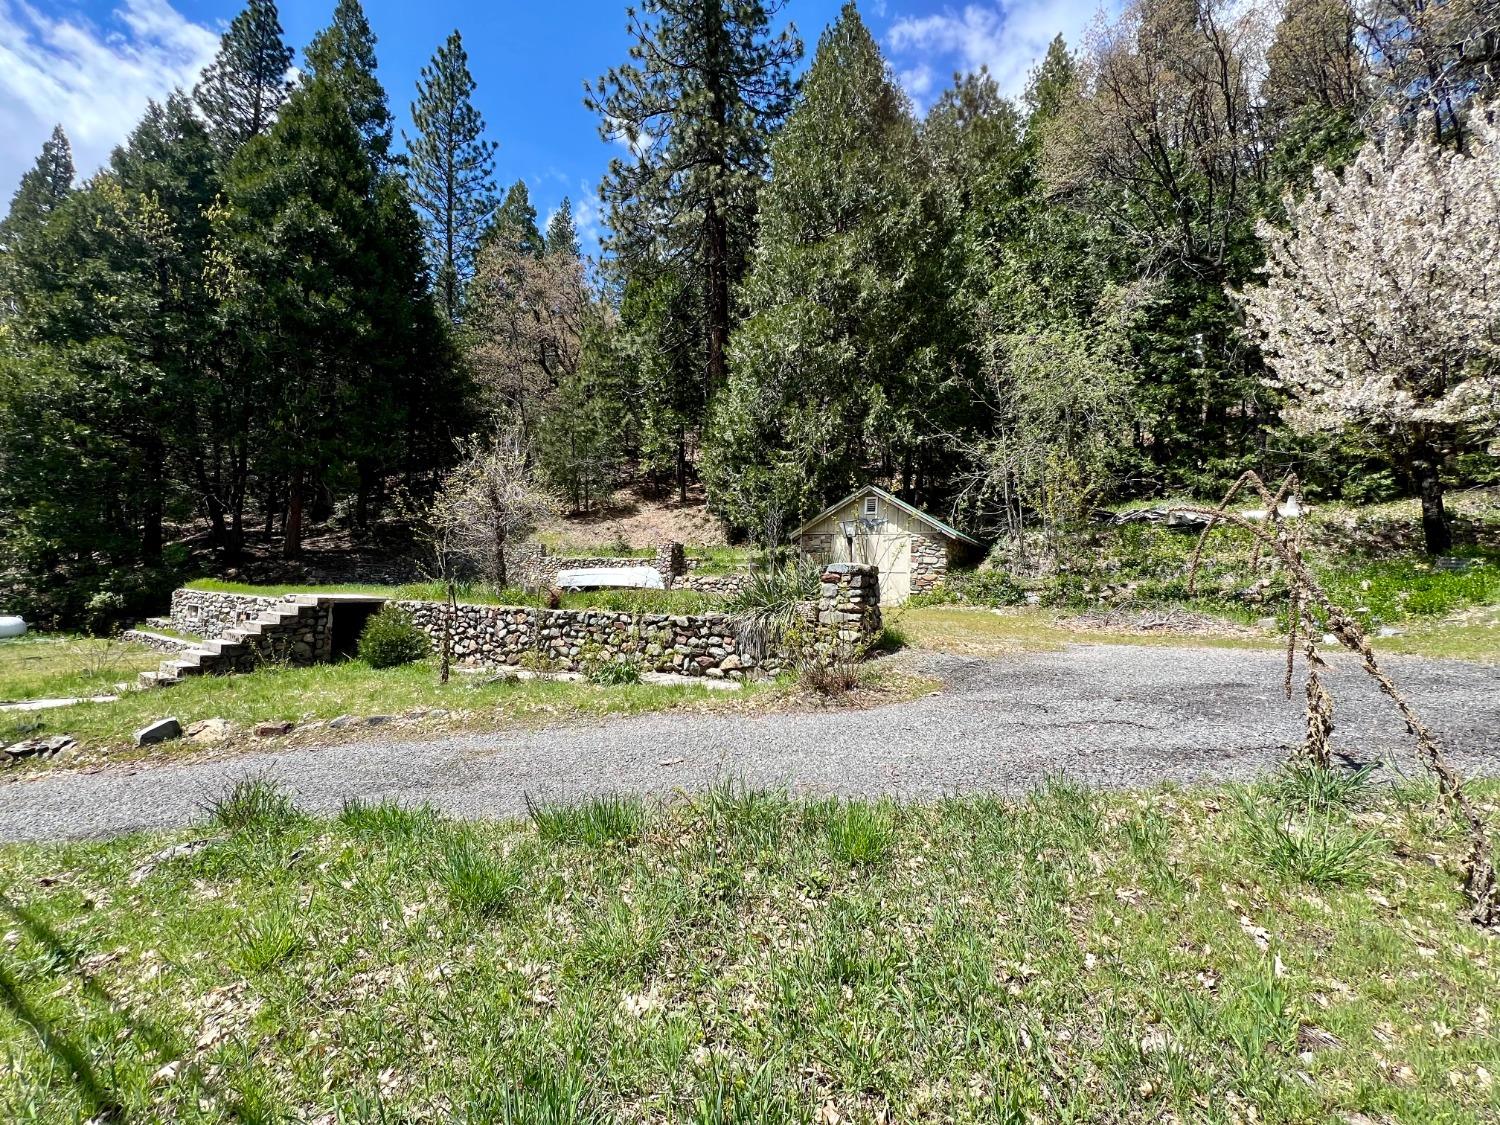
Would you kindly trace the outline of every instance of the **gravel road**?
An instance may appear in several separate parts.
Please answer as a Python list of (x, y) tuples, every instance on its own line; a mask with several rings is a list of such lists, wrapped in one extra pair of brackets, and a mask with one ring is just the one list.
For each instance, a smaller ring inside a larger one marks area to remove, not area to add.
[[(334, 811), (350, 796), (427, 803), (458, 817), (502, 816), (523, 812), (525, 799), (565, 802), (612, 791), (659, 795), (734, 779), (757, 785), (787, 785), (794, 793), (926, 797), (971, 791), (1024, 792), (1052, 774), (1103, 787), (1249, 778), (1275, 766), (1286, 744), (1300, 737), (1300, 696), (1290, 703), (1281, 696), (1281, 657), (1273, 652), (1122, 646), (1071, 646), (1060, 651), (984, 660), (929, 654), (910, 658), (917, 669), (942, 678), (944, 690), (914, 701), (858, 711), (830, 709), (756, 716), (652, 714), (547, 729), (408, 740), (372, 737), (369, 741), (74, 774), (55, 772), (0, 785), (0, 840), (91, 838), (200, 821), (205, 803), (240, 776), (263, 775), (279, 781), (309, 810)], [(1454, 760), (1466, 771), (1500, 774), (1500, 669), (1464, 663), (1390, 658), (1390, 671), (1452, 748)], [(1387, 761), (1380, 774), (1415, 771), (1409, 741), (1393, 711), (1351, 661), (1337, 659), (1328, 680), (1338, 701), (1336, 742), (1353, 761)]]

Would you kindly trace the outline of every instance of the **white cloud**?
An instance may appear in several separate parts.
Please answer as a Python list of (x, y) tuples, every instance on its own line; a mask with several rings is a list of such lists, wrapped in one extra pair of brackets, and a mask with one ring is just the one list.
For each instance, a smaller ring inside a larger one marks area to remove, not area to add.
[[(922, 105), (933, 86), (934, 72), (972, 72), (986, 66), (1004, 94), (1015, 97), (1024, 92), (1031, 69), (1044, 55), (1051, 40), (1060, 32), (1075, 50), (1085, 29), (1100, 10), (1101, 0), (1006, 0), (997, 3), (973, 4), (923, 17), (898, 17), (887, 31), (886, 42), (901, 82), (914, 101)], [(1117, 7), (1117, 0), (1102, 0), (1107, 8)]]
[(71, 142), (80, 179), (96, 170), (139, 120), (149, 98), (161, 98), (178, 85), (189, 89), (217, 49), (218, 32), (188, 20), (164, 0), (123, 0), (104, 27), (32, 7), (23, 0), (0, 0), (0, 209), (6, 205), (22, 174), (30, 167), (53, 126), (61, 123)]
[(597, 257), (601, 254), (601, 245), (604, 234), (603, 221), (600, 204), (595, 190), (585, 181), (579, 181), (579, 195), (571, 200), (574, 224), (579, 236), (581, 246), (586, 254)]

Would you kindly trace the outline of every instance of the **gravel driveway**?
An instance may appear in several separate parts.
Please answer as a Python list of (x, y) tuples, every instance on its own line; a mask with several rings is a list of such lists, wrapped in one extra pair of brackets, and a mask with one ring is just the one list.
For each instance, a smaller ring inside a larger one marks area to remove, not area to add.
[[(1056, 773), (1089, 785), (1122, 787), (1251, 777), (1275, 766), (1286, 744), (1300, 737), (1301, 700), (1281, 696), (1281, 657), (1273, 652), (1122, 646), (1071, 646), (1060, 651), (984, 660), (927, 654), (912, 659), (917, 668), (944, 680), (944, 690), (914, 701), (858, 711), (830, 709), (758, 716), (651, 714), (554, 728), (402, 741), (375, 738), (358, 743), (73, 774), (54, 772), (0, 786), (0, 840), (88, 838), (201, 820), (205, 803), (238, 777), (265, 774), (287, 787), (309, 810), (334, 811), (349, 796), (427, 803), (458, 817), (520, 814), (526, 796), (547, 803), (618, 791), (654, 795), (704, 787), (729, 777), (755, 785), (786, 785), (797, 793), (926, 797), (971, 791), (1018, 792)], [(1390, 658), (1393, 675), (1452, 748), (1454, 760), (1466, 771), (1500, 774), (1500, 669), (1462, 663)], [(1338, 700), (1336, 745), (1356, 761), (1392, 760), (1380, 773), (1414, 770), (1409, 741), (1394, 711), (1351, 661), (1337, 658), (1329, 682)]]

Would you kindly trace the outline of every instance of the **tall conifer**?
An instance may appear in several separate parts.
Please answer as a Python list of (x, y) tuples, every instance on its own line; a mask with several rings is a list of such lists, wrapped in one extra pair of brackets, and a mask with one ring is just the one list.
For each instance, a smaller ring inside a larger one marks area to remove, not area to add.
[(235, 17), (221, 39), (219, 51), (193, 91), (195, 99), (204, 116), (222, 160), (226, 162), (249, 140), (267, 133), (292, 86), (287, 77), (294, 51), (285, 44), (275, 0), (250, 0), (245, 9)]
[(440, 303), (450, 320), (458, 320), (463, 288), (472, 273), (474, 257), (495, 209), (494, 152), (496, 145), (484, 137), (485, 121), (471, 101), (475, 86), (460, 35), (456, 30), (421, 71), (417, 99), (410, 108), (417, 135), (408, 139), (411, 182), (414, 200), (426, 217), (430, 257), (434, 266)]

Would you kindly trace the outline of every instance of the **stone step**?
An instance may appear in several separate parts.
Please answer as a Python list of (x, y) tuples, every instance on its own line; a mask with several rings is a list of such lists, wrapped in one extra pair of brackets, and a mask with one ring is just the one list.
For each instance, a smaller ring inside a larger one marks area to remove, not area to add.
[(138, 684), (144, 689), (172, 686), (180, 682), (179, 678), (162, 671), (144, 671), (138, 674)]
[(206, 642), (202, 647), (217, 657), (221, 657), (227, 654), (234, 656), (242, 655), (246, 646), (243, 639), (230, 639), (224, 637)]

